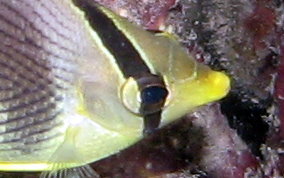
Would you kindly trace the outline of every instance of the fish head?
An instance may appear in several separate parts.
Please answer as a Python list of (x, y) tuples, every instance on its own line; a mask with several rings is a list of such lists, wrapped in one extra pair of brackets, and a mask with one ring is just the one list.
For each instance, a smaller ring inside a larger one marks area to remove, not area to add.
[(226, 96), (229, 91), (230, 87), (230, 80), (228, 76), (224, 73), (219, 71), (215, 71), (211, 69), (207, 66), (196, 61), (193, 56), (189, 53), (183, 48), (174, 40), (167, 37), (168, 44), (167, 46), (168, 50), (164, 53), (167, 63), (165, 66), (168, 68), (159, 68), (160, 72), (163, 77), (167, 87), (169, 94), (166, 100), (161, 117), (161, 122), (160, 126), (163, 126), (179, 118), (192, 111), (199, 106), (213, 102), (218, 100)]
[[(146, 126), (145, 122), (153, 122), (152, 127), (162, 127), (192, 111), (197, 107), (220, 99), (227, 95), (230, 88), (230, 79), (225, 73), (213, 70), (203, 64), (199, 63), (173, 38), (163, 35), (157, 35), (150, 41), (144, 40), (144, 45), (142, 46), (145, 52), (146, 61), (155, 75), (151, 76), (143, 76), (138, 79), (130, 78), (121, 90), (122, 102), (129, 110), (136, 114), (141, 112), (141, 106), (143, 102), (143, 95), (150, 103), (151, 112), (156, 114), (154, 114), (145, 121), (145, 117), (148, 114), (142, 113), (142, 117), (144, 117), (144, 128)], [(139, 82), (146, 84), (139, 85)], [(155, 118), (159, 116), (159, 120)]]
[[(107, 43), (113, 54), (123, 53), (122, 57), (115, 58), (112, 66), (117, 66), (118, 70), (111, 70), (114, 74), (106, 73), (110, 67), (106, 67), (104, 71), (107, 75), (108, 79), (101, 82), (98, 86), (94, 87), (99, 95), (96, 99), (92, 99), (93, 102), (101, 100), (108, 111), (104, 111), (103, 115), (108, 115), (108, 113), (113, 113), (109, 116), (103, 116), (103, 118), (112, 118), (105, 122), (110, 128), (120, 130), (142, 130), (151, 130), (165, 125), (179, 118), (192, 110), (198, 106), (220, 99), (228, 93), (230, 86), (230, 80), (224, 73), (211, 70), (210, 68), (202, 64), (197, 63), (193, 56), (186, 51), (175, 38), (167, 33), (151, 33), (137, 26), (118, 16), (107, 8), (98, 7), (108, 19), (112, 21), (112, 25), (117, 31), (115, 40), (123, 36), (124, 42), (119, 41), (115, 42), (111, 41)], [(116, 77), (116, 73), (119, 74), (124, 73), (121, 82)], [(100, 86), (103, 91), (97, 91)], [(105, 83), (109, 84), (105, 87), (103, 87)], [(111, 87), (114, 90), (108, 92)], [(115, 48), (111, 45), (116, 43)], [(104, 38), (109, 38), (110, 34)], [(136, 55), (132, 55), (134, 50)], [(104, 92), (107, 96), (102, 96)], [(120, 47), (118, 51), (117, 45)]]

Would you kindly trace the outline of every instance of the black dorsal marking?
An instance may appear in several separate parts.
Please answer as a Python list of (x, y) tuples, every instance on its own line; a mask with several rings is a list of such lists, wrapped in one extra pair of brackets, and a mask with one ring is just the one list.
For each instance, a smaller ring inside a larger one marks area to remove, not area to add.
[(151, 74), (150, 70), (138, 52), (129, 40), (124, 34), (124, 33), (120, 31), (113, 21), (94, 4), (89, 2), (85, 0), (73, 0), (78, 7), (85, 12), (85, 15), (91, 26), (94, 29), (101, 39), (104, 45), (110, 52), (115, 58), (116, 62), (123, 74), (126, 78), (131, 77), (138, 78), (146, 74)]

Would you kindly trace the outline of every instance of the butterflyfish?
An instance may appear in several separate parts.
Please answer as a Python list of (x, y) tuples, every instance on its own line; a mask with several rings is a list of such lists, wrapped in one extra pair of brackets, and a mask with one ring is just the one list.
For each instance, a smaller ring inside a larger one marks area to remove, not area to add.
[(96, 177), (95, 173), (88, 167), (84, 166), (118, 152), (141, 140), (146, 135), (153, 134), (158, 129), (176, 120), (199, 106), (218, 100), (226, 95), (230, 87), (230, 80), (224, 72), (213, 71), (208, 67), (195, 61), (193, 56), (186, 51), (175, 38), (171, 38), (166, 35), (152, 33), (143, 29), (121, 17), (110, 10), (88, 0), (0, 0), (0, 152), (0, 171), (45, 171), (56, 172), (63, 169), (63, 172), (52, 174), (56, 177), (69, 177), (72, 173), (79, 172), (77, 177)]

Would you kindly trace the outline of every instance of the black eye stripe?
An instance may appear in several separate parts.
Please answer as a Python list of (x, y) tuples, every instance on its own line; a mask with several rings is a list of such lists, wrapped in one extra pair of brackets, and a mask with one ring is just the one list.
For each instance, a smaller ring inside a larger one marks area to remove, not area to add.
[[(146, 135), (153, 133), (160, 123), (162, 111), (163, 108), (167, 98), (168, 92), (165, 85), (163, 80), (158, 76), (154, 75), (146, 77), (145, 77), (138, 80), (138, 84), (140, 88), (141, 99), (142, 101), (140, 108), (140, 112), (144, 117), (144, 128), (143, 132), (145, 136)], [(154, 96), (159, 98), (151, 98), (151, 100), (155, 100), (154, 102), (150, 101), (151, 102), (146, 101), (149, 99), (143, 98), (145, 93), (142, 92), (147, 92), (148, 89), (155, 92), (157, 91), (162, 93), (155, 93), (159, 95), (160, 96)]]
[(141, 91), (141, 97), (142, 103), (154, 104), (157, 103), (161, 102), (161, 101), (165, 99), (168, 94), (167, 90), (165, 88), (158, 86), (151, 86), (146, 88)]
[[(158, 88), (155, 90), (159, 90), (158, 93), (145, 93), (145, 90), (149, 89), (147, 88), (141, 92), (141, 98), (143, 102), (141, 103), (140, 112), (143, 115), (149, 115), (162, 110), (164, 106), (166, 98), (168, 94), (167, 90), (163, 88)], [(151, 96), (146, 96), (149, 95)], [(152, 90), (152, 87), (151, 88)], [(154, 95), (156, 96), (153, 96)]]
[[(146, 76), (139, 79), (137, 81), (140, 91), (141, 103), (140, 113), (143, 115), (146, 115), (154, 113), (155, 111), (157, 112), (161, 110), (162, 110), (163, 107), (167, 96), (168, 94), (166, 87), (162, 78), (156, 75), (149, 75), (151, 76)], [(152, 98), (150, 99), (144, 97), (150, 97), (146, 95), (156, 95)], [(148, 100), (155, 100), (156, 96), (157, 97), (156, 102), (148, 102)], [(159, 92), (157, 93), (152, 93), (153, 92)], [(151, 92), (151, 93), (147, 93), (147, 92)]]

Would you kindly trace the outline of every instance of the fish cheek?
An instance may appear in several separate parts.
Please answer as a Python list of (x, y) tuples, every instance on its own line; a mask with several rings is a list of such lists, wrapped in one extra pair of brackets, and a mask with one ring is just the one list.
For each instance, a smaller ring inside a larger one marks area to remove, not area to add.
[(123, 131), (127, 132), (136, 130), (138, 131), (142, 129), (142, 118), (132, 112), (129, 111), (124, 105), (119, 94), (121, 91), (120, 87), (113, 87), (108, 84), (100, 83), (85, 83), (81, 90), (80, 94), (81, 102), (80, 106), (79, 113), (82, 114), (97, 124), (98, 124), (105, 128), (113, 131), (122, 133)]

